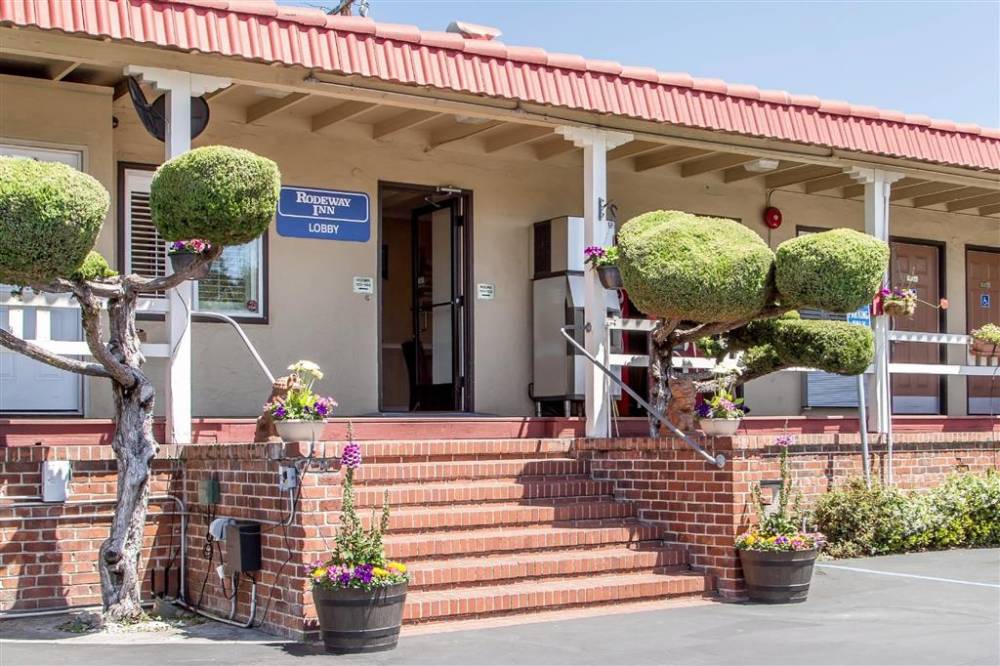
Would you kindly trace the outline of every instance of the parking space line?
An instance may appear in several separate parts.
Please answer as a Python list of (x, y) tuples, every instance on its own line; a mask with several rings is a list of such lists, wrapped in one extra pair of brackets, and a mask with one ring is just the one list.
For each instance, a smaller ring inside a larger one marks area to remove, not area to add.
[(835, 569), (888, 576), (909, 578), (941, 582), (1000, 589), (1000, 584), (988, 583), (955, 579), (891, 572), (839, 565), (825, 564), (817, 564), (816, 567), (820, 568)]

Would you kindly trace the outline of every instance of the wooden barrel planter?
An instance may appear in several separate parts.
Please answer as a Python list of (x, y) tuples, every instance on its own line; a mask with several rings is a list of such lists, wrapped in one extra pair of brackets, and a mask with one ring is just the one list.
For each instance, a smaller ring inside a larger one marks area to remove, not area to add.
[(750, 600), (763, 603), (795, 603), (804, 602), (807, 597), (814, 565), (818, 551), (815, 549), (806, 551), (790, 551), (780, 552), (745, 550), (739, 551)]
[(324, 644), (327, 652), (338, 654), (374, 652), (395, 649), (398, 640), (407, 588), (406, 582), (369, 591), (347, 588), (329, 589), (315, 586), (312, 591)]

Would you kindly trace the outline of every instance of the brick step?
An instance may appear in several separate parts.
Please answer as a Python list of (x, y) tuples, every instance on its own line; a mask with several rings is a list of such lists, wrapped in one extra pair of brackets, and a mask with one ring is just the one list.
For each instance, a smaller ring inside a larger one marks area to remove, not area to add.
[(386, 484), (476, 479), (519, 479), (527, 477), (540, 477), (581, 475), (587, 473), (587, 461), (568, 458), (549, 458), (545, 459), (527, 459), (468, 461), (445, 461), (406, 463), (365, 464), (355, 474), (355, 482), (358, 486), (375, 483)]
[[(567, 457), (574, 448), (574, 440), (570, 438), (558, 439), (527, 439), (472, 440), (377, 441), (363, 441), (359, 442), (366, 463), (384, 464), (389, 463), (478, 460), (493, 460), (511, 458), (530, 458)], [(323, 445), (336, 448), (329, 455), (337, 455), (343, 443), (330, 442)]]
[[(633, 504), (598, 496), (574, 498), (554, 498), (547, 500), (527, 500), (521, 503), (495, 503), (423, 507), (405, 507), (394, 510), (391, 515), (389, 531), (394, 534), (418, 531), (469, 529), (484, 527), (497, 527), (584, 520), (622, 519), (636, 517), (636, 510)], [(362, 515), (362, 520), (366, 527), (371, 523), (371, 516), (367, 512)]]
[(435, 558), (519, 551), (583, 548), (604, 545), (632, 543), (660, 539), (662, 529), (630, 519), (600, 521), (578, 521), (548, 525), (517, 528), (493, 528), (464, 531), (436, 532), (425, 534), (388, 535), (384, 541), (388, 558), (410, 562), (420, 558)]
[(677, 569), (686, 564), (686, 556), (683, 550), (637, 544), (636, 548), (618, 546), (585, 550), (519, 553), (494, 557), (455, 558), (451, 559), (416, 561), (409, 568), (412, 589), (482, 585), (528, 578), (533, 579), (590, 575), (643, 570), (660, 573), (668, 569)]
[(532, 477), (515, 480), (457, 481), (437, 483), (393, 484), (386, 486), (360, 486), (355, 488), (356, 506), (361, 507), (382, 506), (384, 490), (389, 489), (389, 501), (392, 507), (407, 505), (433, 505), (484, 502), (507, 502), (528, 499), (559, 498), (589, 496), (611, 496), (614, 489), (613, 483), (609, 481), (596, 481), (585, 475)]
[(404, 611), (404, 621), (410, 623), (520, 612), (538, 611), (580, 605), (590, 605), (686, 595), (700, 595), (706, 586), (702, 574), (687, 572), (666, 574), (646, 573), (612, 574), (582, 578), (565, 578), (538, 581), (534, 580), (496, 586), (454, 588), (442, 590), (417, 590), (408, 594)]

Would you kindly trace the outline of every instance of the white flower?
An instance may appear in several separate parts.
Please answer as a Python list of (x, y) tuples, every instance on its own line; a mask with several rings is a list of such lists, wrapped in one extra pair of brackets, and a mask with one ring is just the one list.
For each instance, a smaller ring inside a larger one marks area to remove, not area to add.
[(295, 363), (287, 367), (291, 371), (301, 376), (306, 375), (311, 376), (317, 380), (321, 380), (324, 376), (318, 364), (307, 360), (300, 360)]

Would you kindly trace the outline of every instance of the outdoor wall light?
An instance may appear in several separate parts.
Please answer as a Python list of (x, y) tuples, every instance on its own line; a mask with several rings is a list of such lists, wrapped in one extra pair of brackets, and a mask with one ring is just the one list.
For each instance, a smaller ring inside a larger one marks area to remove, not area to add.
[(775, 170), (779, 165), (779, 161), (775, 159), (765, 158), (761, 158), (748, 163), (744, 165), (746, 171), (754, 173), (763, 173)]

